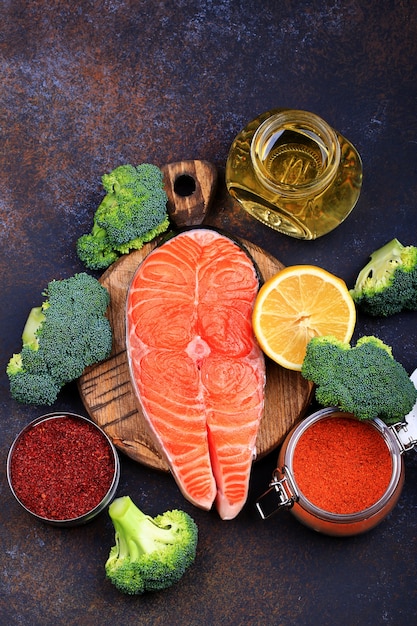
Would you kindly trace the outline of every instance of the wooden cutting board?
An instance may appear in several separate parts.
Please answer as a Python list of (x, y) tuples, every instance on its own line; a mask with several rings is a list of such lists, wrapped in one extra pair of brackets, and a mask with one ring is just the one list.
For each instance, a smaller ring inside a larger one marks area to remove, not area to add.
[[(145, 245), (142, 249), (123, 256), (104, 273), (100, 281), (110, 292), (108, 315), (113, 331), (113, 348), (109, 359), (87, 369), (78, 382), (81, 398), (91, 418), (103, 428), (118, 449), (139, 462), (156, 469), (168, 471), (168, 464), (149, 430), (131, 384), (125, 341), (126, 328), (125, 317), (125, 302), (130, 283), (139, 264), (154, 249), (158, 242), (154, 241)], [(261, 458), (276, 448), (283, 440), (290, 429), (304, 414), (311, 400), (312, 384), (302, 378), (300, 373), (287, 370), (267, 359), (267, 378), (265, 394), (265, 407), (257, 440), (257, 459)], [(172, 218), (180, 225), (201, 224), (210, 206), (217, 176), (212, 165), (197, 160), (165, 166), (164, 171), (169, 202), (168, 207)], [(247, 241), (241, 241), (257, 264), (263, 279), (266, 280), (284, 267), (278, 260), (257, 246)], [(183, 183), (191, 184), (189, 194), (185, 193), (182, 186), (178, 196), (175, 191), (175, 181), (184, 176)]]

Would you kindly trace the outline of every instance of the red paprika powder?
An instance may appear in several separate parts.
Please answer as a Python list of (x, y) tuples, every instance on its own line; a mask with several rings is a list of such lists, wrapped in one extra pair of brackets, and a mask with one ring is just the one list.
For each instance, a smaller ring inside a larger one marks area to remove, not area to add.
[(293, 458), (293, 474), (300, 491), (315, 506), (335, 514), (352, 514), (368, 508), (378, 501), (387, 490), (392, 474), (392, 462), (390, 452), (384, 439), (370, 423), (343, 417), (332, 417), (314, 422), (301, 435), (294, 449)]
[(50, 520), (69, 520), (85, 515), (101, 502), (109, 490), (113, 480), (115, 471), (115, 459), (108, 440), (98, 428), (87, 420), (70, 415), (61, 415), (39, 421), (22, 432), (15, 442), (10, 461), (10, 480), (15, 494), (22, 504), (34, 514)]

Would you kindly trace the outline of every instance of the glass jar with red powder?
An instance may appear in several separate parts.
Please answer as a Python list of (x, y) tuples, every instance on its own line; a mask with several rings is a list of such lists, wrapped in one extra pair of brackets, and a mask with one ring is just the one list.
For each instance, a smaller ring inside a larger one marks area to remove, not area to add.
[(303, 524), (321, 533), (336, 536), (351, 536), (368, 531), (384, 520), (398, 502), (404, 482), (404, 468), (403, 453), (417, 442), (407, 423), (388, 426), (380, 419), (360, 421), (352, 414), (340, 411), (334, 407), (328, 407), (309, 416), (293, 428), (285, 439), (279, 454), (277, 466), (268, 490), (258, 500), (257, 507), (262, 519), (269, 517), (278, 510), (286, 508)]

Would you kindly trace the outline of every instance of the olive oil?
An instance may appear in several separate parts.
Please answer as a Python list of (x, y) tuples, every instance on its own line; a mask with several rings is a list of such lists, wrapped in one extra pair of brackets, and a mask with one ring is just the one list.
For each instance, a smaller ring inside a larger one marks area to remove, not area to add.
[(277, 109), (263, 114), (248, 124), (236, 137), (231, 147), (226, 166), (226, 182), (229, 192), (249, 214), (273, 229), (298, 239), (315, 239), (333, 230), (349, 215), (358, 200), (362, 182), (362, 165), (360, 157), (354, 146), (317, 116), (309, 112)]

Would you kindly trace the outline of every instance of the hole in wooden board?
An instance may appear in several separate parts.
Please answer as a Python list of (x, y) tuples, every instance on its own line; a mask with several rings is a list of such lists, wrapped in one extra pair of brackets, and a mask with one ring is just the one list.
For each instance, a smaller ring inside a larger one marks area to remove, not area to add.
[(178, 195), (182, 197), (190, 196), (195, 192), (196, 188), (196, 183), (195, 179), (191, 176), (187, 174), (184, 174), (177, 177), (174, 183), (174, 192)]

